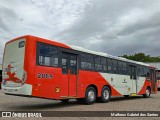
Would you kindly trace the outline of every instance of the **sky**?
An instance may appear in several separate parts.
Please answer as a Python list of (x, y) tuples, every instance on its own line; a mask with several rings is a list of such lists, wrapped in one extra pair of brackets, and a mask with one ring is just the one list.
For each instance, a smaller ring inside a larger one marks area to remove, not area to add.
[(10, 40), (17, 37), (24, 35), (32, 35), (49, 39), (53, 40), (67, 44), (79, 46), (88, 49), (96, 51), (103, 52), (113, 55), (120, 56), (126, 54), (131, 55), (137, 53), (142, 52), (148, 55), (155, 56), (160, 56), (160, 0), (0, 0), (0, 64), (2, 60), (4, 48), (5, 43)]

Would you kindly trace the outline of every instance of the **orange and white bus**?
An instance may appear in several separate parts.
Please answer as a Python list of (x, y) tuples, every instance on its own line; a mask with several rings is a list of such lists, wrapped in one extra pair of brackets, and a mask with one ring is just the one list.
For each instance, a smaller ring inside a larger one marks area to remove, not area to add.
[(52, 99), (56, 100), (60, 100), (66, 102), (70, 99), (76, 99), (80, 101), (83, 101), (87, 104), (92, 104), (98, 99), (102, 102), (108, 102), (111, 96), (130, 96), (143, 95), (143, 97), (150, 97), (151, 93), (157, 93), (156, 68), (150, 66), (146, 64), (125, 59), (126, 58), (117, 57), (103, 53), (89, 50), (79, 47), (65, 44), (33, 36), (27, 35), (12, 40), (6, 43), (4, 52), (3, 61), (3, 72), (2, 91), (6, 94), (10, 95), (27, 96)]
[(157, 71), (157, 79), (158, 89), (160, 89), (160, 71)]

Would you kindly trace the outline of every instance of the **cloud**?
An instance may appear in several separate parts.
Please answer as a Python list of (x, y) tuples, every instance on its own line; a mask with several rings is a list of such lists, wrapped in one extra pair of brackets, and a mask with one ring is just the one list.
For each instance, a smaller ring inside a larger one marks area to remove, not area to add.
[(1, 0), (0, 11), (0, 54), (2, 56), (5, 42), (11, 39), (22, 35), (29, 34), (50, 39), (55, 39), (58, 41), (63, 42), (67, 44), (71, 44), (80, 46), (89, 49), (97, 51), (106, 52), (113, 55), (133, 54), (139, 52), (143, 52), (152, 56), (159, 56), (159, 48), (160, 40), (159, 42), (160, 34), (159, 35), (160, 27), (160, 0), (155, 1), (147, 0), (136, 0), (132, 1), (128, 0), (87, 0), (76, 0), (72, 1), (66, 0), (45, 0), (47, 1), (39, 0), (26, 0), (28, 1), (16, 0), (12, 1), (8, 0)]
[(133, 54), (137, 52), (143, 52), (147, 54), (153, 55), (160, 55), (155, 51), (159, 50), (158, 45), (159, 43), (158, 38), (160, 35), (158, 35), (160, 22), (159, 17), (160, 8), (157, 5), (160, 1), (155, 2), (148, 0), (146, 2), (142, 1), (134, 0), (136, 1), (122, 0), (117, 1), (115, 0), (111, 1), (107, 0), (95, 0), (85, 8), (85, 12), (82, 16), (73, 26), (66, 30), (61, 33), (62, 34), (61, 38), (69, 41), (65, 43), (70, 42), (70, 38), (74, 38), (72, 43), (78, 45), (94, 50), (99, 51), (107, 52), (114, 55)]

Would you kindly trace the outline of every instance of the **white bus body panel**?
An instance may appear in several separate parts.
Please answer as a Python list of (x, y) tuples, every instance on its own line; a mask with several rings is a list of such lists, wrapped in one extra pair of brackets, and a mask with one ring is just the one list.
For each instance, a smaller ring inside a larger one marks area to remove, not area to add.
[[(112, 87), (122, 95), (129, 95), (133, 93), (137, 93), (136, 94), (141, 90), (143, 86), (145, 81), (145, 77), (140, 77), (136, 80), (130, 79), (130, 76), (128, 75), (122, 75), (114, 74), (104, 73), (100, 73), (107, 82), (111, 85), (112, 85)], [(136, 82), (137, 80), (137, 84)]]

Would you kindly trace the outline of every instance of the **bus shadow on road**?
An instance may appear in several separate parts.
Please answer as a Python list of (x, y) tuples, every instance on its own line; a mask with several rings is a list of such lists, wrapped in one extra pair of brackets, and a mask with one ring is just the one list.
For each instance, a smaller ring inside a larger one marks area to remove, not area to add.
[(68, 107), (74, 106), (81, 105), (83, 104), (79, 103), (75, 100), (76, 101), (70, 101), (67, 103), (60, 102), (56, 101), (57, 102), (53, 101), (53, 103), (49, 102), (50, 103), (37, 103), (39, 104), (35, 103), (36, 104), (32, 103), (31, 104), (29, 103), (28, 102), (26, 106), (26, 104), (24, 105), (25, 104), (19, 105), (14, 105), (8, 106), (8, 109), (13, 110), (19, 110), (17, 111), (22, 110), (22, 111), (25, 110), (23, 111), (28, 110), (26, 111), (30, 110), (28, 111), (35, 110), (33, 111), (38, 110), (38, 111), (41, 110), (41, 111), (45, 110), (43, 111), (48, 110), (57, 110), (58, 107), (58, 109)]
[[(29, 111), (28, 110), (30, 111), (35, 110), (41, 111), (50, 110), (61, 110), (61, 108), (64, 109), (62, 108), (77, 106), (85, 106), (83, 102), (78, 102), (75, 100), (71, 100), (67, 103), (66, 103), (55, 101), (47, 103), (37, 103), (39, 104), (35, 103), (36, 104), (32, 103), (28, 103), (24, 105), (24, 104), (16, 106), (17, 105), (14, 105), (8, 106), (10, 110), (19, 110), (17, 111), (21, 110), (25, 111), (25, 110)], [(113, 103), (111, 102), (116, 102), (125, 101), (139, 99), (143, 99), (143, 97), (141, 96), (136, 96), (132, 97), (117, 97), (111, 98), (110, 102)], [(95, 104), (104, 104), (106, 103), (102, 103), (98, 101), (97, 100)], [(107, 104), (109, 104), (108, 102)]]
[(143, 97), (141, 96), (135, 96), (133, 97), (115, 97), (111, 98), (110, 102), (115, 102), (128, 100), (132, 100), (139, 99), (143, 99)]

